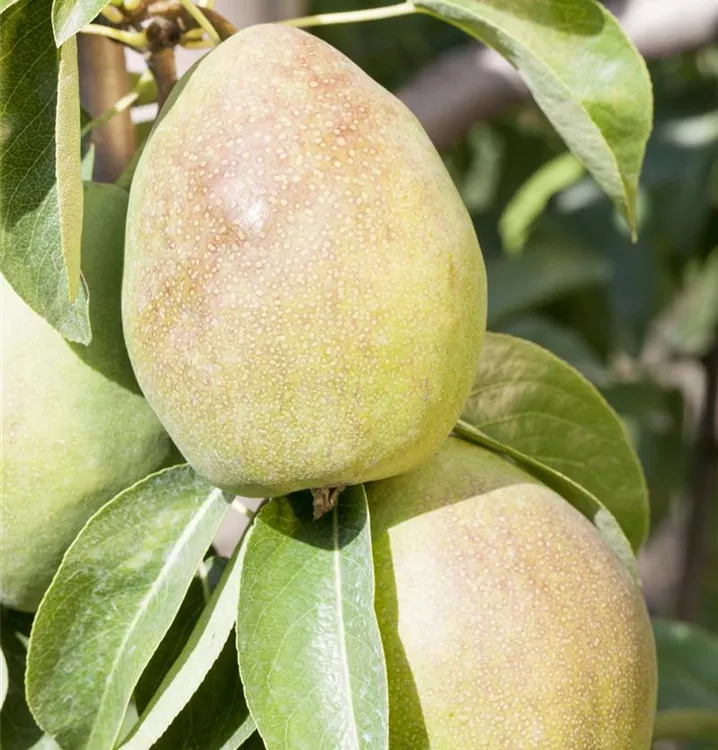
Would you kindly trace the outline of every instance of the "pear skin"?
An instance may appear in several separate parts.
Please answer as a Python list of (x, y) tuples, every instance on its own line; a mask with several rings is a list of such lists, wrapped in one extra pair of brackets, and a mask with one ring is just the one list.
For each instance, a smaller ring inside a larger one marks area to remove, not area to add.
[(202, 61), (144, 149), (131, 188), (123, 295), (123, 320), (128, 349), (141, 389), (187, 460), (216, 486), (246, 496), (275, 496), (302, 489), (333, 488), (386, 477), (408, 470), (436, 451), (448, 435), (471, 388), (486, 320), (486, 283), (482, 257), (471, 220), (441, 160), (421, 126), (405, 106), (331, 46), (304, 31), (276, 24), (247, 27), (220, 45)]

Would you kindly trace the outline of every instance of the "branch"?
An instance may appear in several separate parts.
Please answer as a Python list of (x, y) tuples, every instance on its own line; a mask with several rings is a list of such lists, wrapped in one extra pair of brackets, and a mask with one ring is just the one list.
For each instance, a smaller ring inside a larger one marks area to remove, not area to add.
[(679, 618), (687, 620), (694, 619), (698, 612), (704, 571), (707, 536), (706, 531), (713, 527), (718, 489), (718, 404), (718, 337), (703, 361), (705, 376), (705, 389), (701, 416), (695, 443), (692, 471), (691, 507), (686, 532), (685, 553), (682, 580), (676, 608)]
[[(129, 93), (130, 83), (125, 64), (125, 52), (123, 47), (103, 37), (79, 34), (78, 39), (78, 55), (80, 75), (80, 90), (82, 106), (94, 118), (98, 118), (118, 101)], [(129, 109), (94, 130), (92, 139), (96, 146), (93, 177), (97, 181), (110, 182), (116, 180), (130, 160), (135, 150), (135, 133)]]
[(715, 737), (718, 732), (718, 712), (704, 709), (678, 709), (664, 711), (657, 714), (654, 727), (654, 741), (665, 739), (684, 739), (689, 740), (705, 738), (709, 739)]
[[(529, 97), (529, 92), (515, 69), (496, 52), (476, 42), (439, 57), (397, 92), (399, 97), (415, 113), (438, 148), (446, 148), (460, 139), (474, 122), (495, 116)], [(625, 0), (609, 5), (621, 22), (624, 29), (646, 59), (656, 59), (699, 49), (718, 39), (718, 0)]]

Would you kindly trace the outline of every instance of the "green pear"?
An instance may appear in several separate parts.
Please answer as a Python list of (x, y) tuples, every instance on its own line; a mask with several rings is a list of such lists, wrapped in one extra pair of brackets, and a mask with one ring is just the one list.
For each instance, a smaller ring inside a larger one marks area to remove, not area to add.
[(115, 186), (95, 187), (86, 193), (82, 267), (90, 288), (90, 313), (94, 337), (89, 347), (69, 344), (54, 328), (27, 306), (3, 277), (0, 281), (2, 296), (2, 425), (1, 504), (0, 599), (3, 605), (26, 611), (35, 610), (65, 552), (88, 518), (113, 496), (167, 461), (173, 448), (166, 433), (136, 385), (122, 339), (120, 297), (122, 266), (122, 236), (103, 231), (104, 223), (113, 224), (106, 211), (119, 213), (120, 224), (126, 207), (126, 196)]
[(123, 318), (128, 349), (141, 389), (187, 460), (216, 486), (245, 496), (276, 496), (302, 489), (322, 490), (386, 477), (408, 470), (436, 451), (450, 432), (471, 387), (485, 327), (486, 293), (484, 265), (472, 222), (440, 158), (417, 120), (402, 104), (335, 49), (304, 31), (278, 25), (245, 28), (211, 52), (200, 64), (143, 151), (132, 185), (127, 230)]
[(390, 709), (390, 747), (394, 750), (641, 750), (650, 748), (656, 691), (655, 647), (649, 619), (639, 587), (592, 524), (562, 498), (501, 456), (451, 437), (436, 456), (413, 472), (367, 486), (375, 560), (377, 613), (387, 659)]

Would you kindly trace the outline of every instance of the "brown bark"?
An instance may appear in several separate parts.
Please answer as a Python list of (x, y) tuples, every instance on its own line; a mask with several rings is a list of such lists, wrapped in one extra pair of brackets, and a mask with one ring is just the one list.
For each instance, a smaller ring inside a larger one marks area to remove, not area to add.
[[(93, 35), (79, 34), (78, 39), (78, 51), (80, 78), (80, 94), (82, 107), (95, 119), (130, 91), (130, 82), (125, 63), (125, 52), (122, 46), (108, 39)], [(93, 175), (94, 180), (102, 182), (112, 182), (116, 180), (130, 160), (135, 150), (135, 134), (130, 112), (126, 110), (93, 131), (92, 138), (96, 148)]]

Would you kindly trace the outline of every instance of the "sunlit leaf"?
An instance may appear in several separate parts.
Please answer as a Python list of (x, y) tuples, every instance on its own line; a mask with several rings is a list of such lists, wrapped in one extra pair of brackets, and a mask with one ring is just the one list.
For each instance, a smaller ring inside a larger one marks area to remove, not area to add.
[(602, 5), (590, 0), (414, 0), (414, 7), (455, 25), (497, 50), (517, 68), (537, 102), (571, 150), (587, 168), (623, 214), (632, 230), (636, 229), (636, 205), (639, 175), (652, 120), (652, 88), (645, 62), (625, 35), (618, 22)]
[(79, 128), (80, 120), (75, 39), (56, 50), (47, 4), (38, 0), (19, 0), (3, 16), (0, 31), (0, 46), (3, 56), (0, 72), (0, 97), (3, 109), (0, 143), (0, 217), (2, 236), (2, 273), (26, 303), (69, 339), (87, 344), (91, 337), (88, 315), (88, 296), (80, 277), (80, 243), (82, 223), (82, 193)]
[[(239, 594), (242, 548), (238, 547), (234, 554), (208, 604), (199, 615), (177, 658), (167, 671), (148, 705), (142, 708), (140, 720), (123, 744), (123, 750), (141, 750), (152, 747), (161, 737), (160, 746), (170, 749), (195, 747), (198, 738), (206, 743), (197, 750), (210, 750), (216, 745), (208, 740), (209, 731), (217, 737), (217, 749), (242, 726), (249, 736), (255, 729), (247, 710), (240, 681), (234, 642), (227, 642), (236, 617)], [(206, 729), (198, 737), (196, 723), (201, 718)], [(221, 652), (224, 657), (221, 664), (213, 667)], [(181, 638), (182, 629), (175, 629), (175, 633)], [(195, 743), (188, 742), (193, 736)]]
[(68, 551), (39, 608), (33, 629), (28, 658), (27, 693), (32, 712), (39, 724), (62, 745), (76, 750), (110, 748), (117, 737), (135, 684), (176, 615), (196, 569), (229, 507), (223, 493), (199, 477), (185, 464), (156, 473), (122, 493), (93, 516)]
[(0, 642), (7, 667), (7, 695), (0, 714), (0, 739), (3, 750), (26, 750), (39, 748), (39, 743), (44, 742), (45, 750), (57, 750), (57, 745), (48, 738), (43, 739), (42, 731), (35, 722), (28, 708), (25, 698), (24, 676), (26, 663), (27, 637), (15, 627), (16, 623), (12, 622), (12, 612), (4, 611), (0, 631)]
[(237, 630), (239, 660), (247, 702), (267, 747), (372, 749), (388, 748), (388, 709), (387, 682), (382, 646), (373, 605), (374, 578), (366, 494), (362, 485), (345, 489), (334, 509), (315, 522), (312, 517), (312, 497), (306, 492), (271, 501), (260, 510), (248, 534), (241, 583)]
[(53, 0), (52, 18), (55, 41), (58, 47), (78, 32), (84, 26), (95, 18), (106, 4), (107, 0)]
[(541, 479), (565, 496), (598, 524), (600, 508), (606, 508), (617, 521), (634, 549), (638, 549), (645, 538), (648, 526), (648, 502), (645, 482), (639, 463), (619, 418), (594, 387), (570, 366), (540, 347), (512, 336), (488, 333), (485, 339), (474, 387), (460, 420), (478, 432), (465, 435), (470, 439), (480, 441), (480, 435), (486, 436), (488, 447), (503, 447), (533, 471), (540, 470)]

